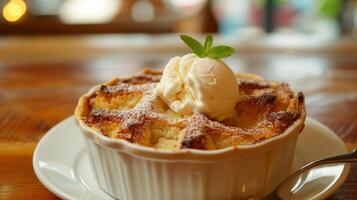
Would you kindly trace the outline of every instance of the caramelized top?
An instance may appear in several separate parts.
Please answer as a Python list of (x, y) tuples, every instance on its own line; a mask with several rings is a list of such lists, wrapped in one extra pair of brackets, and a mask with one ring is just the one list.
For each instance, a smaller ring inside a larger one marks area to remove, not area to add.
[(219, 149), (231, 146), (246, 144), (253, 144), (281, 134), (299, 118), (305, 119), (304, 97), (302, 93), (294, 94), (287, 84), (268, 81), (262, 79), (256, 75), (238, 74), (240, 98), (236, 106), (236, 117), (220, 122), (212, 120), (201, 113), (195, 113), (190, 116), (183, 116), (176, 113), (166, 106), (160, 98), (155, 95), (155, 88), (161, 77), (160, 73), (145, 70), (143, 74), (126, 79), (116, 79), (100, 86), (88, 99), (87, 103), (88, 111), (81, 114), (81, 118), (87, 125), (96, 129), (103, 135), (114, 138), (123, 139), (136, 144), (157, 148), (168, 149), (192, 148), (205, 150), (214, 149)]

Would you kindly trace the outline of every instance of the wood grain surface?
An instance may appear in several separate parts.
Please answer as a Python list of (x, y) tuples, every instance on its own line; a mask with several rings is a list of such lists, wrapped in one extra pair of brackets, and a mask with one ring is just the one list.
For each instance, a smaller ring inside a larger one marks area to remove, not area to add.
[[(176, 50), (138, 53), (134, 51), (107, 51), (96, 54), (81, 55), (70, 48), (59, 48), (58, 54), (77, 55), (73, 56), (50, 58), (46, 57), (43, 49), (37, 53), (35, 47), (31, 53), (31, 46), (26, 47), (26, 55), (21, 54), (16, 57), (16, 48), (11, 49), (11, 56), (0, 44), (0, 110), (0, 199), (58, 199), (53, 194), (43, 187), (34, 174), (32, 166), (32, 153), (37, 143), (47, 130), (57, 123), (72, 114), (78, 98), (92, 86), (116, 76), (124, 76), (139, 72), (142, 68), (151, 67), (157, 69), (162, 68), (171, 56), (185, 54), (181, 47)], [(330, 128), (343, 139), (350, 150), (357, 147), (357, 49), (356, 43), (348, 43), (345, 49), (343, 45), (335, 49), (324, 44), (321, 51), (316, 47), (313, 52), (297, 48), (293, 50), (280, 49), (269, 52), (269, 46), (265, 46), (263, 51), (257, 47), (251, 48), (247, 51), (241, 51), (235, 56), (226, 59), (227, 63), (237, 71), (258, 73), (268, 79), (287, 82), (296, 90), (302, 90), (306, 95), (308, 115), (319, 120)], [(353, 165), (351, 172), (347, 180), (329, 199), (357, 199), (357, 165)], [(27, 55), (35, 55), (37, 59), (33, 59)], [(20, 48), (18, 52), (24, 52)], [(57, 54), (53, 50), (51, 54)]]

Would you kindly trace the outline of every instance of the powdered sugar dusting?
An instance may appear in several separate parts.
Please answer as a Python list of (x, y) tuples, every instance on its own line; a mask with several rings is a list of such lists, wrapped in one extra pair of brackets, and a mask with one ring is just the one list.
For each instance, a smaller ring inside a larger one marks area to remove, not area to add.
[(182, 118), (176, 118), (154, 111), (153, 107), (154, 101), (158, 98), (152, 91), (148, 91), (141, 101), (132, 109), (124, 110), (105, 110), (93, 109), (91, 113), (92, 117), (101, 117), (106, 120), (113, 121), (117, 120), (123, 122), (122, 129), (126, 129), (132, 126), (137, 125), (143, 125), (147, 122), (153, 120), (157, 120), (165, 122), (169, 124), (173, 125), (186, 122), (186, 120)]
[(193, 140), (197, 139), (201, 137), (205, 134), (208, 134), (208, 132), (213, 132), (213, 131), (234, 133), (243, 137), (243, 135), (250, 135), (249, 131), (247, 131), (241, 128), (237, 127), (235, 127), (227, 126), (219, 122), (211, 120), (201, 113), (195, 112), (189, 119), (184, 140)]
[[(156, 95), (155, 90), (157, 83), (144, 76), (132, 80), (120, 81), (114, 85), (106, 86), (102, 86), (98, 92), (102, 92), (110, 94), (114, 93), (117, 94), (128, 92), (132, 92), (139, 91), (144, 93), (143, 98), (131, 109), (121, 110), (91, 109), (91, 118), (98, 122), (104, 120), (121, 124), (120, 131), (124, 138), (132, 141), (133, 135), (142, 134), (145, 130), (145, 126), (150, 123), (165, 123), (171, 126), (180, 126), (185, 131), (182, 143), (182, 148), (196, 148), (191, 145), (196, 141), (197, 143), (202, 142), (204, 137), (213, 134), (226, 134), (230, 137), (243, 141), (248, 141), (252, 143), (260, 141), (269, 137), (273, 134), (279, 134), (277, 131), (283, 132), (288, 127), (298, 118), (298, 115), (284, 110), (275, 110), (269, 114), (267, 118), (257, 122), (254, 127), (244, 128), (232, 126), (216, 121), (211, 120), (203, 114), (196, 112), (188, 117), (177, 117), (163, 112), (154, 107), (161, 103), (161, 98)], [(248, 92), (244, 95), (248, 97), (254, 97), (260, 100), (255, 107), (258, 105), (274, 104), (276, 96), (281, 96), (279, 93), (271, 95), (267, 89), (275, 90), (276, 86), (269, 85), (270, 82), (257, 80), (251, 81), (248, 80), (240, 84), (243, 88), (242, 92)], [(248, 101), (252, 98), (242, 98), (242, 101)], [(301, 109), (303, 101), (299, 105), (296, 109)], [(112, 94), (107, 97), (111, 98)], [(277, 109), (282, 109), (283, 107)]]
[(119, 83), (121, 84), (110, 86), (106, 86), (104, 85), (100, 87), (100, 91), (102, 92), (109, 93), (129, 92), (140, 91), (146, 91), (154, 89), (156, 87), (157, 83), (151, 83), (136, 85), (125, 83)]

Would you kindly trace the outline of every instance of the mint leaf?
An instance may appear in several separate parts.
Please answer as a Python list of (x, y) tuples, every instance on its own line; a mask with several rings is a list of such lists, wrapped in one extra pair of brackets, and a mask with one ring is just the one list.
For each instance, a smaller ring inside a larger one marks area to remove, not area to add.
[(222, 58), (227, 57), (233, 54), (235, 51), (232, 47), (226, 46), (218, 46), (214, 47), (210, 49), (209, 50), (206, 55), (208, 57), (218, 59), (218, 58)]
[(205, 38), (205, 42), (203, 46), (202, 46), (200, 42), (189, 36), (185, 35), (180, 35), (181, 40), (199, 57), (204, 58), (204, 57), (208, 57), (216, 59), (227, 57), (233, 54), (235, 51), (234, 49), (228, 46), (222, 46), (224, 45), (213, 47), (212, 48), (213, 40), (213, 39), (211, 35), (207, 35)]
[(190, 47), (190, 48), (193, 52), (194, 53), (198, 56), (202, 58), (204, 57), (204, 49), (202, 45), (196, 40), (189, 36), (185, 35), (181, 35), (180, 37), (183, 42), (188, 46)]
[(213, 39), (211, 35), (207, 35), (205, 39), (204, 50), (204, 54), (206, 55), (211, 47), (212, 47)]

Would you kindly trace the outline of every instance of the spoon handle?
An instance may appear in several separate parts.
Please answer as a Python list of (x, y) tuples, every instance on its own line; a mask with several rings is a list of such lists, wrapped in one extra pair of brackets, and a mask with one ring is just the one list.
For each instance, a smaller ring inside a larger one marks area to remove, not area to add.
[(248, 198), (248, 199), (253, 200), (259, 199), (270, 200), (279, 200), (283, 199), (278, 194), (281, 189), (287, 184), (289, 183), (295, 178), (299, 175), (308, 170), (312, 168), (320, 165), (338, 163), (346, 163), (357, 162), (357, 150), (355, 149), (350, 153), (348, 153), (335, 156), (329, 157), (315, 161), (312, 162), (304, 166), (289, 176), (271, 193), (263, 198), (255, 197)]
[(348, 163), (357, 162), (357, 150), (355, 149), (350, 153), (348, 153), (335, 156), (329, 157), (315, 161), (311, 162), (312, 163), (307, 164), (292, 174), (284, 180), (278, 188), (278, 190), (295, 178), (297, 176), (310, 169), (320, 165), (338, 163)]
[(310, 169), (319, 165), (327, 164), (340, 163), (346, 163), (357, 162), (357, 150), (355, 149), (350, 153), (348, 153), (335, 156), (329, 157), (312, 162), (304, 166), (289, 177), (290, 178), (288, 179), (293, 178), (297, 175), (302, 173)]

